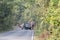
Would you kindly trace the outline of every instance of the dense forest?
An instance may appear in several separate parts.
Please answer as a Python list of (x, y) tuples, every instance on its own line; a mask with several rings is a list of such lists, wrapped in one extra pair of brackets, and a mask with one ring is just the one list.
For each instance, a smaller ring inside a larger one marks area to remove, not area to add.
[(30, 20), (35, 20), (36, 21), (36, 25), (34, 29), (35, 30), (35, 34), (38, 35), (46, 30), (47, 32), (48, 30), (50, 34), (51, 33), (49, 38), (45, 39), (48, 40), (60, 40), (60, 0), (0, 0), (0, 33), (2, 31), (6, 31), (11, 30), (14, 28), (12, 27), (16, 25), (16, 23), (21, 23), (19, 24), (26, 22)]

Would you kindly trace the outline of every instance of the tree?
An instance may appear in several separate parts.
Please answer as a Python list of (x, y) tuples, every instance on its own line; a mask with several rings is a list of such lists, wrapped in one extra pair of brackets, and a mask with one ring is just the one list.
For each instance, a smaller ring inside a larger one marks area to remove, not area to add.
[(8, 3), (6, 3), (2, 1), (1, 0), (0, 7), (0, 31), (8, 30), (11, 29), (11, 24), (10, 20), (11, 18), (11, 10), (9, 6), (6, 4)]

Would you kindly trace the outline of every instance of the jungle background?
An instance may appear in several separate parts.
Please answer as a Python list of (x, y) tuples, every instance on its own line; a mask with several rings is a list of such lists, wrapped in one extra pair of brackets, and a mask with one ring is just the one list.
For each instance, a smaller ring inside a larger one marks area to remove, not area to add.
[[(23, 23), (29, 20), (35, 20), (36, 21), (36, 25), (34, 29), (35, 33), (35, 36), (38, 36), (42, 33), (46, 31), (47, 31), (51, 34), (48, 35), (51, 35), (47, 38), (45, 39), (48, 40), (60, 40), (60, 0), (0, 0), (0, 32), (9, 31), (9, 30), (13, 30), (13, 26), (17, 24), (15, 23)], [(38, 39), (37, 38), (37, 40), (38, 40)]]

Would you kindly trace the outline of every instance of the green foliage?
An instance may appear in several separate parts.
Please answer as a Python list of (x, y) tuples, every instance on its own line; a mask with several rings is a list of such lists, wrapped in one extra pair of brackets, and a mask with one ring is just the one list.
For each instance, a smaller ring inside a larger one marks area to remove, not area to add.
[(36, 25), (34, 31), (35, 29), (35, 34), (37, 35), (41, 35), (39, 34), (45, 30), (48, 30), (46, 31), (52, 32), (51, 36), (45, 40), (57, 40), (55, 39), (60, 40), (59, 37), (60, 39), (60, 33), (59, 35), (60, 27), (60, 0), (0, 0), (0, 31), (3, 31), (12, 29), (12, 25), (13, 26), (17, 23), (23, 23), (31, 20), (35, 20), (36, 21)]
[(31, 19), (31, 13), (32, 15), (31, 10), (31, 9), (34, 3), (34, 0), (0, 0), (0, 31), (3, 31), (11, 29), (12, 27), (13, 26), (17, 23), (22, 23), (27, 21)]
[(60, 36), (58, 35), (60, 35), (59, 31), (60, 27), (60, 8), (59, 7), (55, 8), (57, 6), (58, 6), (59, 3), (60, 5), (59, 0), (50, 0), (50, 4), (48, 9), (48, 13), (46, 19), (47, 23), (51, 24), (50, 25), (48, 29), (51, 33), (52, 32), (50, 37), (46, 39), (48, 40), (60, 40), (59, 38), (60, 38)]
[[(11, 28), (9, 23), (6, 21), (11, 21), (9, 20), (8, 20), (8, 16), (12, 15), (11, 14), (11, 11), (7, 4), (8, 3), (3, 2), (1, 3), (0, 4), (0, 32), (2, 30), (3, 31), (7, 29), (9, 30), (9, 28)], [(9, 25), (8, 26), (8, 24), (9, 24)]]
[(52, 0), (53, 4), (53, 6), (57, 6), (59, 1), (60, 0)]

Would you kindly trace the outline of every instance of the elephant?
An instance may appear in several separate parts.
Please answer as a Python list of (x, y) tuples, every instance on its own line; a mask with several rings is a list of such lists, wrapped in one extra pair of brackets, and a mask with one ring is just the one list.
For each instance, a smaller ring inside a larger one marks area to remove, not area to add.
[(33, 30), (35, 25), (35, 22), (33, 21), (29, 22), (26, 22), (19, 25), (19, 26), (23, 31), (23, 29), (27, 30), (31, 29), (29, 30)]

